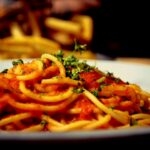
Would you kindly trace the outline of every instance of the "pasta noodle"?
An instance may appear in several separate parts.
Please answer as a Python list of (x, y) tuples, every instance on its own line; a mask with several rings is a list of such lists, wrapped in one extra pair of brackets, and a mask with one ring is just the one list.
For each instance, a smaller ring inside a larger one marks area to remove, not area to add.
[(21, 60), (12, 61), (13, 67), (3, 70), (0, 74), (0, 131), (7, 131), (34, 132), (40, 131), (59, 132), (78, 130), (91, 130), (114, 129), (120, 129), (134, 127), (139, 127), (143, 126), (146, 127), (150, 126), (150, 94), (142, 89), (137, 85), (125, 82), (120, 79), (115, 77), (112, 73), (106, 72), (108, 73), (103, 72), (97, 68), (89, 65), (85, 61), (80, 61), (72, 55), (64, 57), (63, 52), (61, 51), (55, 54), (43, 54), (40, 59), (35, 59), (25, 63)]

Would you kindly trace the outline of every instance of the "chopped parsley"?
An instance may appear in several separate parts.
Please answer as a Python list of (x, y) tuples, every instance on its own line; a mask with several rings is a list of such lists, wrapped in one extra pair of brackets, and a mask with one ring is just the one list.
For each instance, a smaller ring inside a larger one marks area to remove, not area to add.
[(64, 54), (62, 50), (59, 50), (55, 55), (54, 53), (55, 58), (56, 56), (57, 58), (60, 62), (63, 62), (63, 58)]
[(47, 121), (45, 120), (43, 120), (39, 123), (44, 126), (47, 124)]
[(12, 61), (13, 66), (15, 66), (19, 64), (24, 64), (23, 60), (21, 59), (16, 60)]
[(75, 56), (71, 55), (67, 56), (68, 57), (63, 57), (63, 53), (64, 52), (60, 51), (56, 54), (54, 55), (56, 56), (58, 60), (62, 62), (66, 70), (66, 76), (70, 77), (71, 79), (78, 80), (79, 78), (79, 73), (83, 71), (86, 72), (90, 71), (92, 68), (92, 67), (87, 64), (86, 61), (84, 61), (80, 62)]
[(118, 83), (122, 80), (120, 78), (116, 78), (113, 80), (117, 83)]
[(114, 110), (115, 108), (115, 106), (108, 107), (111, 109)]
[(96, 97), (100, 96), (98, 94), (99, 91), (97, 90), (93, 90), (92, 93), (95, 97)]
[(74, 92), (78, 94), (83, 93), (84, 89), (82, 88), (74, 88), (73, 91)]
[(98, 90), (101, 91), (105, 86), (110, 85), (105, 83), (100, 85)]
[(71, 55), (68, 56), (63, 59), (63, 63), (65, 67), (67, 66), (76, 67), (77, 66), (79, 61), (75, 56)]
[(101, 83), (105, 81), (106, 77), (104, 76), (100, 78), (95, 82)]
[(114, 77), (113, 73), (111, 72), (107, 72), (106, 76), (110, 77)]
[(72, 79), (77, 80), (79, 79), (79, 73), (78, 69), (72, 69), (71, 76)]
[(7, 73), (8, 69), (4, 69), (4, 70), (0, 72), (1, 73)]
[(132, 118), (130, 120), (130, 124), (131, 126), (138, 125), (138, 124), (137, 120), (136, 120)]
[(77, 51), (81, 53), (86, 50), (87, 46), (86, 44), (79, 44), (75, 39), (74, 51)]

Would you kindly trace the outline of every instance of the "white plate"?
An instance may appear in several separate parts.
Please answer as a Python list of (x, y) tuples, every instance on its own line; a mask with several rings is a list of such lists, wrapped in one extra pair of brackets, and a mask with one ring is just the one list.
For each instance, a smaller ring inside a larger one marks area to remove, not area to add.
[[(115, 138), (122, 138), (140, 136), (150, 135), (150, 128), (131, 129), (130, 127), (130, 129), (112, 130), (92, 131), (81, 132), (81, 131), (62, 133), (51, 133), (47, 132), (31, 133), (17, 133), (15, 132), (10, 134), (8, 133), (0, 133), (0, 141), (11, 140), (16, 141), (20, 140), (21, 141), (29, 141), (27, 140), (34, 141), (62, 141), (69, 141), (73, 140), (77, 141), (81, 140), (93, 140), (97, 139), (99, 140)], [(150, 74), (150, 66), (141, 64), (137, 64), (120, 62), (111, 61), (105, 60), (98, 61), (93, 60), (89, 60), (87, 63), (91, 65), (97, 66), (100, 70), (107, 72), (111, 72), (117, 77), (119, 77), (125, 81), (127, 81), (131, 83), (135, 83), (141, 86), (144, 90), (149, 91), (150, 91), (150, 78), (149, 80)], [(0, 71), (1, 71), (12, 66), (12, 60), (3, 60), (5, 61), (0, 61)]]

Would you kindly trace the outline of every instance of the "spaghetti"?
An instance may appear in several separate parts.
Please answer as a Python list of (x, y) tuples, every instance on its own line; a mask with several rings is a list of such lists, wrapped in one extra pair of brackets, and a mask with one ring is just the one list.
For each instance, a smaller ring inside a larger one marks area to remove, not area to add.
[(142, 90), (139, 86), (125, 82), (118, 78), (114, 77), (114, 75), (110, 73), (104, 73), (97, 68), (89, 65), (85, 62), (82, 62), (73, 56), (64, 57), (62, 50), (56, 54), (43, 54), (40, 59), (35, 59), (30, 62), (25, 63), (21, 60), (13, 62), (13, 67), (5, 70), (0, 73), (0, 131), (15, 131), (30, 132), (41, 131), (60, 132), (76, 130), (89, 130), (112, 129), (116, 129), (133, 127), (150, 126), (150, 94)]

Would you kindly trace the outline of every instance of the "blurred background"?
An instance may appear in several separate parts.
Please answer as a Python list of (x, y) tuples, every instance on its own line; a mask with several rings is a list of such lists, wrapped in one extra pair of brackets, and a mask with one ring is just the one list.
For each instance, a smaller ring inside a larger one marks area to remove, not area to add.
[(74, 47), (75, 40), (82, 44), (87, 44), (87, 51), (80, 55), (77, 51), (76, 55), (81, 58), (94, 59), (96, 58), (101, 59), (130, 60), (144, 60), (146, 63), (149, 62), (150, 53), (149, 34), (149, 10), (144, 2), (139, 1), (120, 0), (122, 1), (116, 0), (41, 0), (0, 0), (0, 59), (17, 58), (39, 57), (43, 53), (52, 53), (59, 49), (63, 49), (66, 55), (71, 53)]

